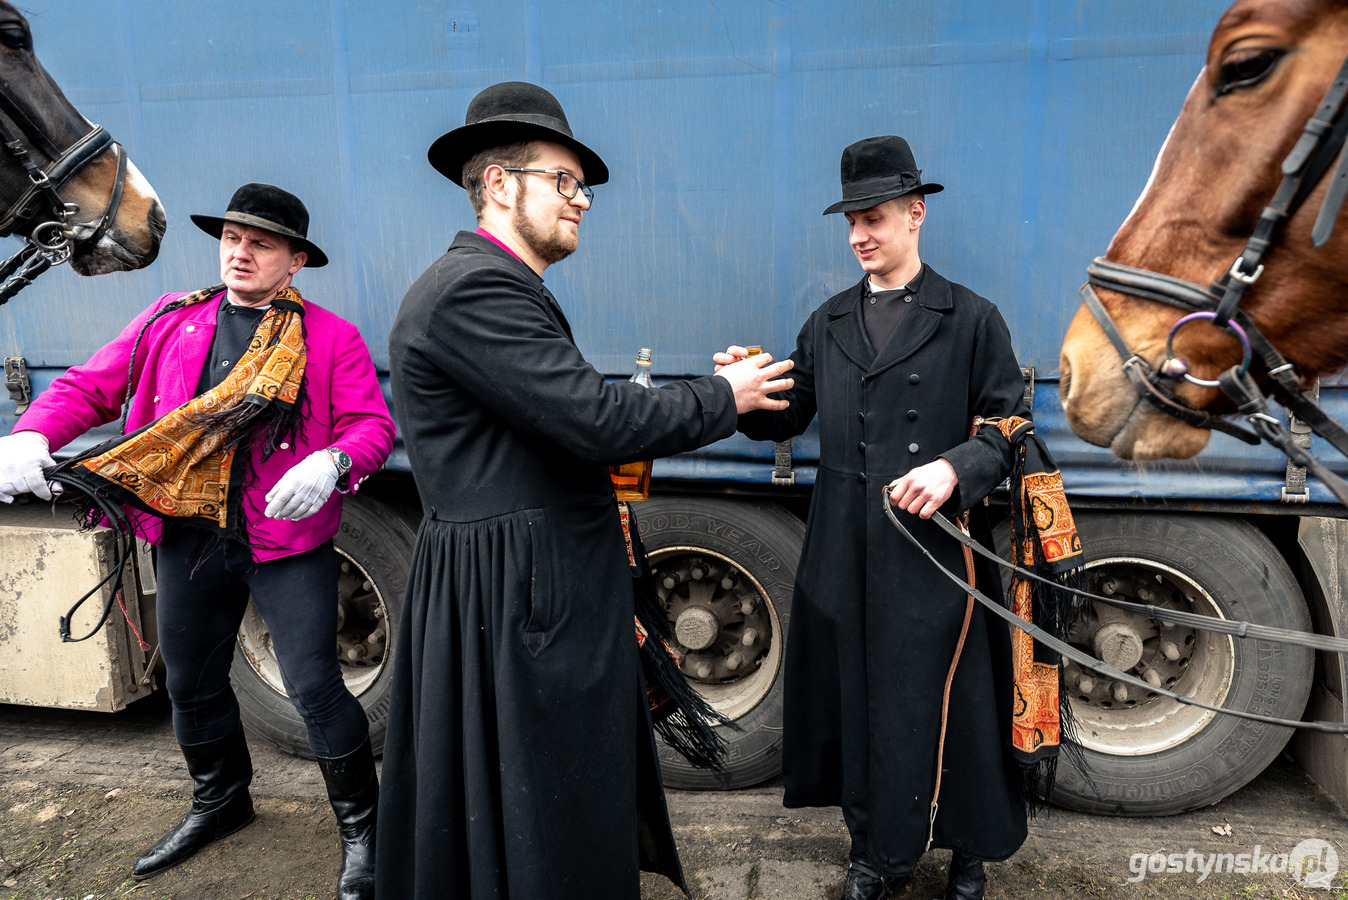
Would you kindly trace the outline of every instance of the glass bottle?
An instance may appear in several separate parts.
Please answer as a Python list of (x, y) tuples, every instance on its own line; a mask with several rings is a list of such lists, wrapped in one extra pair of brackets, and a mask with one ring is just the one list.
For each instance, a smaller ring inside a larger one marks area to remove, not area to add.
[[(648, 499), (651, 473), (653, 460), (641, 460), (610, 467), (610, 473), (618, 501), (639, 501)], [(640, 348), (637, 356), (635, 371), (629, 382), (648, 389), (653, 386), (650, 373), (652, 353), (651, 348)]]

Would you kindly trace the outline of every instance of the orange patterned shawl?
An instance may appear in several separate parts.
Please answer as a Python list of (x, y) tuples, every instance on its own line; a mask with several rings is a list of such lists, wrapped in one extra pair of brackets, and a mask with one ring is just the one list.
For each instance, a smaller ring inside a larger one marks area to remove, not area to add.
[[(227, 530), (242, 528), (228, 521), (231, 478), (237, 453), (258, 444), (265, 456), (270, 454), (278, 431), (293, 430), (298, 424), (297, 406), (301, 394), (306, 358), (303, 324), (303, 299), (292, 286), (280, 293), (257, 326), (247, 351), (221, 383), (131, 435), (105, 443), (60, 467), (84, 487), (159, 516), (201, 520)], [(208, 300), (224, 290), (224, 284), (191, 293), (165, 308), (160, 314)]]
[[(1081, 577), (1084, 559), (1081, 543), (1064, 493), (1061, 474), (1045, 446), (1034, 433), (1032, 421), (1016, 417), (990, 421), (1015, 448), (1016, 458), (1011, 478), (1012, 562), (1074, 588)], [(1033, 808), (1037, 796), (1047, 800), (1052, 790), (1058, 755), (1064, 739), (1073, 737), (1070, 709), (1059, 694), (1060, 662), (1056, 653), (1036, 646), (1032, 637), (1020, 629), (1012, 629), (1012, 655), (1014, 687), (1012, 750), (1025, 775), (1026, 800)], [(1065, 638), (1073, 622), (1085, 612), (1086, 604), (1066, 591), (1037, 586), (1029, 580), (1015, 575), (1010, 590), (1011, 609), (1024, 620), (1038, 624), (1057, 637)]]

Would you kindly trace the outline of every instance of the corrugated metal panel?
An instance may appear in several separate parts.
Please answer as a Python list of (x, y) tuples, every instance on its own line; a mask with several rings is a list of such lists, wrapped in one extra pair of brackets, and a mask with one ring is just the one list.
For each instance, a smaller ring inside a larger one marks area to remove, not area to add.
[[(140, 0), (28, 0), (39, 57), (78, 106), (124, 141), (165, 202), (171, 226), (159, 262), (143, 272), (81, 280), (65, 269), (46, 276), (0, 313), (0, 350), (52, 368), (81, 362), (160, 292), (204, 286), (216, 277), (215, 243), (188, 222), (188, 212), (218, 212), (239, 182), (273, 181), (303, 196), (313, 212), (313, 237), (334, 259), (327, 269), (301, 273), (301, 291), (358, 322), (383, 369), (388, 330), (404, 290), (472, 218), (464, 195), (425, 164), (425, 149), (438, 134), (459, 123), (471, 95), (494, 80), (525, 79), (543, 84), (560, 96), (576, 133), (609, 161), (613, 180), (599, 189), (578, 254), (547, 273), (587, 355), (605, 372), (626, 373), (637, 346), (654, 346), (658, 374), (705, 373), (711, 352), (731, 342), (756, 342), (784, 355), (809, 310), (859, 277), (840, 219), (819, 214), (838, 194), (838, 156), (846, 143), (878, 133), (908, 136), (929, 179), (948, 185), (931, 203), (923, 257), (1002, 305), (1024, 364), (1051, 379), (1085, 268), (1129, 210), (1202, 59), (1208, 35), (1228, 0), (1093, 2), (1082, 0), (880, 0), (715, 3), (560, 0), (480, 4), (346, 0), (239, 0), (228, 5)], [(1039, 416), (1074, 473), (1074, 487), (1094, 492), (1276, 498), (1278, 457), (1218, 439), (1199, 462), (1147, 469), (1120, 464), (1066, 434), (1050, 385), (1040, 385)], [(694, 477), (756, 478), (770, 457), (766, 447), (739, 440), (664, 468)]]
[(511, 77), (539, 81), (562, 98), (576, 132), (610, 161), (613, 181), (599, 190), (579, 254), (548, 274), (588, 355), (606, 371), (625, 371), (636, 346), (655, 344), (657, 372), (704, 372), (711, 348), (749, 339), (785, 351), (808, 310), (858, 276), (838, 218), (818, 215), (837, 195), (837, 161), (842, 145), (873, 133), (901, 133), (911, 140), (929, 177), (949, 187), (933, 204), (924, 245), (931, 262), (1005, 306), (1024, 362), (1051, 372), (1084, 265), (1103, 246), (1139, 191), (1225, 1), (1097, 3), (1056, 0), (878, 0), (712, 3), (533, 2), (462, 4), (290, 0), (282, 13), (268, 0), (163, 4), (146, 0), (33, 0), (29, 4), (39, 57), (77, 105), (124, 140), (165, 201), (171, 224), (160, 262), (145, 272), (84, 281), (65, 271), (48, 276), (0, 317), (0, 345), (38, 365), (64, 366), (83, 360), (154, 295), (204, 285), (216, 275), (214, 247), (187, 219), (188, 212), (218, 212), (235, 186), (249, 179), (276, 182), (300, 194), (312, 209), (314, 237), (334, 258), (332, 267), (302, 274), (301, 289), (358, 321), (383, 366), (388, 327), (405, 288), (471, 218), (464, 195), (425, 164), (425, 149), (436, 135), (460, 122), (469, 98), (486, 83)]

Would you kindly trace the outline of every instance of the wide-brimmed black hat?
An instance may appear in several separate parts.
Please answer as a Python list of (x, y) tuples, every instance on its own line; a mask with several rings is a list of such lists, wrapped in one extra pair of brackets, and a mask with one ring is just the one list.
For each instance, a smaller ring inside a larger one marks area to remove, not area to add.
[(609, 175), (607, 166), (595, 152), (574, 138), (565, 114), (558, 100), (547, 89), (525, 82), (503, 82), (491, 86), (478, 93), (469, 104), (463, 125), (442, 135), (429, 147), (428, 158), (434, 168), (457, 185), (462, 186), (462, 170), (467, 161), (483, 149), (522, 141), (543, 140), (562, 144), (577, 153), (584, 171), (584, 182), (591, 187), (605, 183)]
[(294, 195), (276, 186), (259, 183), (248, 183), (237, 189), (231, 198), (224, 217), (193, 214), (189, 217), (202, 230), (216, 238), (220, 238), (226, 221), (255, 227), (282, 235), (289, 239), (294, 250), (303, 250), (308, 256), (306, 267), (313, 268), (325, 266), (328, 262), (326, 254), (307, 238), (309, 214), (304, 204)]
[(912, 152), (906, 140), (896, 136), (880, 136), (859, 141), (844, 149), (841, 160), (841, 178), (843, 199), (827, 208), (824, 215), (870, 208), (891, 199), (911, 193), (927, 194), (942, 191), (943, 185), (936, 183), (923, 183)]

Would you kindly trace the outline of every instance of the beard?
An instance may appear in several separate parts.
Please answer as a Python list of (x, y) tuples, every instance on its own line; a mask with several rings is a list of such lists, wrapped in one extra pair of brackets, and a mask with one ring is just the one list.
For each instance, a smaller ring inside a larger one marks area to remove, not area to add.
[(533, 252), (549, 266), (567, 257), (577, 249), (578, 238), (563, 229), (559, 221), (554, 221), (552, 227), (545, 232), (535, 227), (528, 217), (527, 209), (528, 191), (527, 186), (521, 193), (519, 202), (513, 211), (512, 224), (517, 233), (526, 243)]

